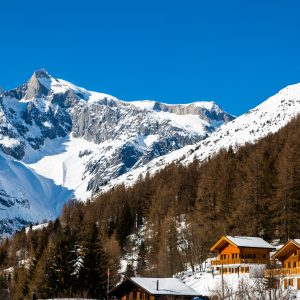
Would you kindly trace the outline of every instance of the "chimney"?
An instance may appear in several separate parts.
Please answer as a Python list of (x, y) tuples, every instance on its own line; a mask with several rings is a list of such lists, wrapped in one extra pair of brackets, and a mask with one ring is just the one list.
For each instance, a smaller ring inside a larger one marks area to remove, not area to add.
[(159, 288), (159, 280), (157, 280), (156, 289), (158, 292)]

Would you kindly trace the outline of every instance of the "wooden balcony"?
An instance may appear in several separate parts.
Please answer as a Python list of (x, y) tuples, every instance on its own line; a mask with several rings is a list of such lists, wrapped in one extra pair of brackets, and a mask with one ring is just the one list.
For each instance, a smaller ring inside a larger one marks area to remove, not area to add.
[(245, 264), (268, 264), (269, 262), (269, 260), (267, 259), (244, 259), (240, 258), (238, 259), (234, 259), (216, 260), (212, 260), (211, 262), (211, 266), (215, 266), (228, 265)]
[(297, 268), (289, 268), (271, 269), (266, 269), (265, 272), (265, 277), (282, 277), (289, 276), (300, 275), (300, 267), (295, 267)]

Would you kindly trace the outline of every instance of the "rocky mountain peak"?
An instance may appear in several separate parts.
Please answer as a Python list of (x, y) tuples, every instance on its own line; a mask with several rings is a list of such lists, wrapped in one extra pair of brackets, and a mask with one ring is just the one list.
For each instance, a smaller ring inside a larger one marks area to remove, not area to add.
[(24, 96), (25, 100), (35, 99), (33, 98), (38, 97), (46, 96), (48, 95), (51, 89), (51, 82), (53, 79), (48, 73), (45, 69), (40, 69), (42, 70), (35, 71), (29, 80), (26, 85), (25, 98)]
[(41, 69), (35, 71), (32, 76), (36, 76), (38, 78), (44, 78), (51, 79), (52, 77), (47, 71), (45, 68), (41, 68)]

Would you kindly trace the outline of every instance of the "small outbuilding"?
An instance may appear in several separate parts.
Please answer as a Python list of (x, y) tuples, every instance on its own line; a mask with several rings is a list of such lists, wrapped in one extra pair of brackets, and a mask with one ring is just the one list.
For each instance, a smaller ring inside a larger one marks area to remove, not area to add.
[(131, 277), (126, 279), (119, 285), (109, 292), (110, 296), (122, 300), (191, 300), (194, 298), (203, 299), (207, 298), (202, 297), (194, 290), (178, 279), (176, 278), (155, 278), (135, 277)]

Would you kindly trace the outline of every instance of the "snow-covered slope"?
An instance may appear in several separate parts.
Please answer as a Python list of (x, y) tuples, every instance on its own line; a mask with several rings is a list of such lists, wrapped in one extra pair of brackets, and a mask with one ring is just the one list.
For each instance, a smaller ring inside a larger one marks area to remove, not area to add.
[(253, 143), (271, 133), (275, 133), (300, 113), (300, 84), (295, 84), (284, 88), (275, 95), (269, 98), (260, 105), (237, 118), (221, 126), (207, 138), (193, 145), (189, 145), (171, 153), (153, 160), (147, 164), (110, 181), (102, 190), (108, 189), (116, 185), (123, 183), (128, 186), (133, 184), (138, 179), (140, 175), (148, 172), (152, 174), (169, 164), (176, 161), (179, 161), (186, 164), (193, 161), (194, 158), (203, 161), (212, 156), (222, 149), (227, 149), (231, 147), (235, 150), (246, 143)]
[(19, 228), (29, 223), (32, 223), (40, 221), (44, 219), (52, 219), (60, 213), (63, 203), (72, 198), (73, 192), (61, 186), (55, 185), (53, 181), (37, 174), (28, 168), (22, 163), (0, 152), (0, 233), (11, 233), (14, 229)]
[[(30, 204), (28, 209), (22, 208), (22, 213), (16, 210), (19, 194), (18, 190), (9, 186), (7, 182), (12, 181), (12, 174), (3, 169), (0, 184), (5, 195), (1, 202), (5, 207), (6, 218), (1, 215), (1, 219), (10, 220), (19, 216), (21, 223), (57, 215), (57, 209), (74, 193), (77, 198), (84, 200), (98, 192), (113, 179), (142, 166), (156, 158), (182, 148), (187, 145), (192, 145), (206, 138), (222, 124), (232, 120), (232, 116), (221, 110), (215, 102), (198, 102), (182, 105), (170, 105), (154, 101), (142, 101), (126, 102), (106, 94), (88, 91), (63, 80), (53, 78), (44, 69), (34, 73), (28, 82), (13, 90), (0, 92), (0, 153), (3, 158), (3, 165), (16, 164), (24, 177), (15, 184), (26, 196), (22, 197)], [(60, 190), (67, 193), (55, 198), (60, 203), (54, 203), (52, 196), (44, 190), (40, 191), (37, 187), (46, 181), (52, 192)], [(37, 194), (42, 200), (39, 204)], [(37, 178), (38, 183), (34, 182), (33, 178)]]

